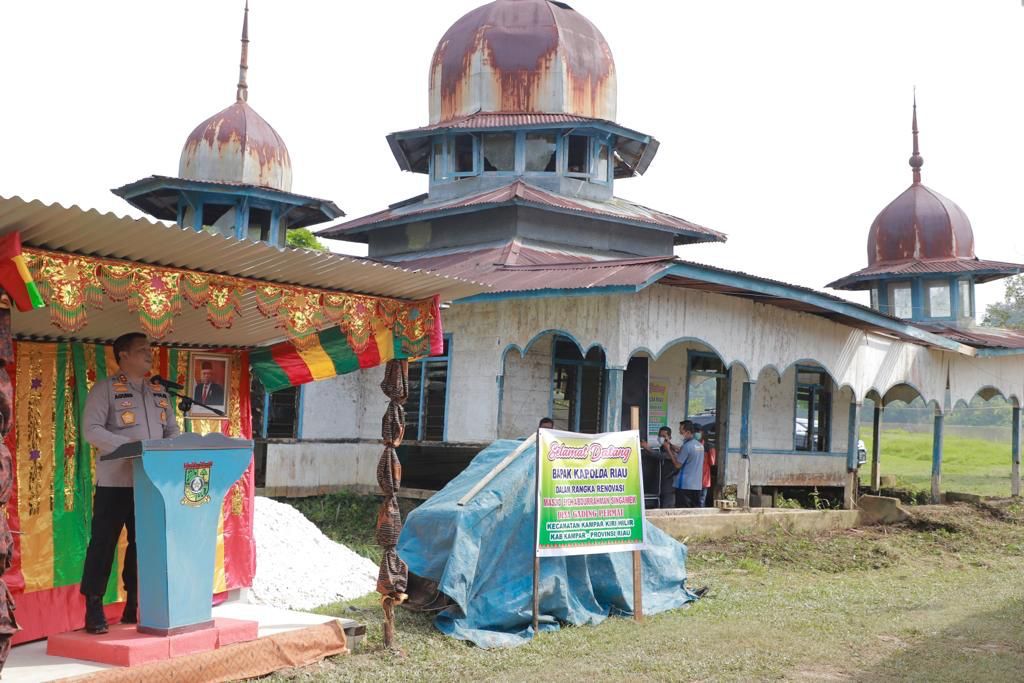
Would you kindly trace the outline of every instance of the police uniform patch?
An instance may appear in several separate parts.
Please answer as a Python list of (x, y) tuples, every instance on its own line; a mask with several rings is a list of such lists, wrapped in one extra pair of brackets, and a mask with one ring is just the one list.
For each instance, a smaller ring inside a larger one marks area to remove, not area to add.
[(125, 383), (120, 383), (116, 382), (112, 385), (115, 392), (128, 392), (130, 387)]
[(136, 418), (134, 412), (126, 410), (119, 415), (123, 426), (130, 426), (136, 424)]
[(157, 402), (158, 407), (162, 408), (166, 408), (168, 407), (168, 403), (166, 399), (162, 399)]
[(160, 413), (160, 420), (162, 424), (166, 424), (167, 420), (167, 415), (166, 410), (161, 410)]
[(122, 401), (119, 405), (120, 408), (130, 408), (134, 406), (134, 402), (133, 401), (125, 400), (126, 401)]

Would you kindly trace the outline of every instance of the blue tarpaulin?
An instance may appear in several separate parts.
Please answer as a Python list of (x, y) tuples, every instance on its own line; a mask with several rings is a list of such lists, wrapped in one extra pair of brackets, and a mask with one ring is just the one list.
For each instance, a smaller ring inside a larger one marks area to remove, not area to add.
[[(536, 455), (534, 448), (529, 448), (462, 507), (456, 503), (522, 442), (502, 439), (493, 443), (475, 457), (467, 469), (409, 515), (398, 543), (398, 553), (413, 573), (437, 583), (440, 591), (455, 602), (435, 617), (435, 626), (445, 634), (488, 648), (517, 646), (532, 638), (532, 586), (535, 533), (535, 480)], [(579, 625), (600, 623), (611, 614), (633, 615), (632, 556), (626, 552), (540, 559), (540, 630), (557, 630), (561, 624)], [(680, 607), (697, 597), (685, 588), (687, 548), (645, 520), (646, 549), (642, 551), (643, 611), (648, 615)]]

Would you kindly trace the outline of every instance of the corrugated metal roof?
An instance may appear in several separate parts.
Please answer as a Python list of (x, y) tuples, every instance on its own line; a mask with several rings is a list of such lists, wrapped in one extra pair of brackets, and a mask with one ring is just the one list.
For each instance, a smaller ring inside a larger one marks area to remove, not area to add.
[[(588, 259), (580, 254), (560, 254), (556, 250), (516, 242), (475, 250), (422, 257), (407, 262), (417, 267), (469, 278), (491, 284), (493, 294), (532, 291), (581, 290), (616, 286), (633, 288), (637, 291), (653, 283), (742, 298), (788, 310), (816, 315), (858, 329), (891, 335), (915, 343), (923, 343), (945, 348), (956, 348), (960, 341), (928, 330), (839, 297), (805, 287), (748, 274), (663, 256), (623, 259), (596, 257)], [(679, 274), (677, 266), (687, 266), (693, 275)], [(772, 288), (783, 293), (764, 293)], [(946, 339), (956, 342), (951, 346)]]
[(568, 211), (600, 219), (654, 227), (672, 232), (691, 241), (726, 241), (726, 236), (722, 233), (674, 216), (619, 198), (614, 198), (604, 201), (568, 197), (547, 191), (518, 179), (508, 185), (475, 194), (442, 201), (432, 201), (428, 198), (397, 205), (391, 208), (318, 231), (320, 237), (352, 240), (371, 229), (442, 216), (451, 211), (473, 207), (488, 208), (511, 205), (527, 206), (542, 209)]
[(429, 169), (429, 150), (434, 131), (454, 130), (531, 129), (545, 128), (596, 127), (614, 133), (613, 148), (614, 176), (617, 180), (644, 174), (658, 152), (660, 143), (653, 137), (606, 119), (587, 117), (573, 114), (513, 112), (477, 112), (472, 114), (422, 127), (388, 134), (387, 140), (401, 169), (426, 174)]
[(352, 256), (279, 248), (260, 242), (236, 239), (142, 219), (134, 219), (97, 211), (0, 196), (0, 235), (20, 230), (24, 245), (85, 255), (124, 259), (139, 262), (280, 283), (412, 300), (439, 294), (445, 299), (453, 299), (484, 291), (486, 286), (445, 276)]
[(486, 283), (496, 292), (525, 291), (556, 289), (583, 289), (612, 286), (639, 286), (672, 264), (673, 256), (623, 259), (599, 259), (552, 249), (526, 245), (517, 240), (501, 246), (412, 259), (401, 263), (422, 269)]
[(161, 220), (176, 221), (179, 196), (179, 190), (196, 186), (215, 192), (219, 190), (237, 191), (249, 189), (268, 194), (293, 207), (288, 212), (288, 227), (307, 227), (345, 216), (344, 212), (332, 201), (271, 188), (235, 182), (195, 180), (156, 175), (152, 175), (111, 190), (115, 194), (137, 208)]
[(599, 123), (618, 126), (618, 124), (607, 120), (571, 114), (551, 113), (517, 113), (495, 112), (477, 112), (472, 114), (406, 131), (410, 133), (449, 129), (478, 129), (499, 128), (570, 123)]
[(931, 323), (933, 324), (918, 324), (919, 327), (967, 345), (980, 348), (1024, 349), (1024, 331), (985, 327), (973, 327), (965, 328), (948, 325)]
[(862, 269), (826, 285), (827, 287), (837, 289), (867, 289), (871, 281), (879, 278), (904, 275), (974, 273), (976, 282), (984, 282), (1024, 272), (1024, 264), (985, 260), (974, 258), (943, 258), (939, 259), (915, 260), (892, 263), (879, 263)]

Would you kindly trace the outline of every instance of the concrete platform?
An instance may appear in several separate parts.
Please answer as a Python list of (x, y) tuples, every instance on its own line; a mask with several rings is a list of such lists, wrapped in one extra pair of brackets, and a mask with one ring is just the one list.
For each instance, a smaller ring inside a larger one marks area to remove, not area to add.
[(712, 508), (684, 509), (647, 510), (646, 515), (648, 520), (673, 537), (681, 540), (688, 537), (718, 538), (744, 532), (769, 529), (776, 525), (789, 531), (816, 532), (857, 527), (860, 522), (860, 512), (856, 510), (801, 510), (770, 508), (756, 508), (741, 510), (720, 510)]
[[(308, 613), (291, 611), (233, 600), (213, 608), (214, 619), (226, 619), (258, 622), (257, 634), (259, 638), (280, 634), (334, 621), (340, 621), (345, 633), (349, 650), (354, 652), (365, 635), (365, 627), (356, 621)], [(13, 647), (3, 671), (3, 683), (35, 683), (79, 676), (115, 668), (111, 665), (65, 657), (47, 655), (47, 641), (42, 640)]]
[(258, 622), (220, 617), (215, 619), (213, 627), (167, 636), (159, 636), (140, 633), (133, 624), (113, 624), (107, 634), (93, 635), (82, 630), (54, 635), (47, 640), (47, 656), (83, 660), (117, 666), (135, 666), (151, 662), (208, 651), (232, 644), (256, 639), (258, 635)]

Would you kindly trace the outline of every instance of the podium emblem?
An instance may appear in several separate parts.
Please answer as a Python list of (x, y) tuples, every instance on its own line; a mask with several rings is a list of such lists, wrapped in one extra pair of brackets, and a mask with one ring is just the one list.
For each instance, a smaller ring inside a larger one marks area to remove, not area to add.
[(193, 462), (184, 464), (184, 496), (181, 501), (182, 506), (198, 507), (210, 502), (209, 490), (210, 486), (210, 475), (212, 468), (212, 462)]

